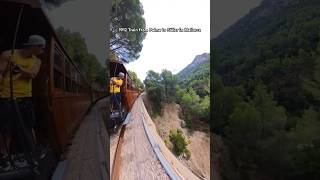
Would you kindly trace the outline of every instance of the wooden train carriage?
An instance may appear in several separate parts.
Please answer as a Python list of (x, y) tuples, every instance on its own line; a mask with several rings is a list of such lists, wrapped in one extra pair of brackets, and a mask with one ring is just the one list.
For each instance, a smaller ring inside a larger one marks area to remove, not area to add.
[(50, 144), (57, 153), (61, 153), (68, 142), (75, 128), (79, 123), (88, 109), (92, 101), (92, 95), (91, 88), (80, 71), (68, 55), (56, 35), (53, 28), (44, 12), (40, 7), (40, 4), (35, 0), (0, 0), (0, 20), (1, 24), (0, 33), (0, 52), (11, 49), (13, 42), (14, 32), (17, 22), (19, 11), (23, 8), (20, 24), (18, 31), (16, 43), (18, 49), (22, 43), (27, 41), (28, 36), (35, 34), (43, 36), (47, 41), (47, 45), (45, 49), (45, 53), (39, 57), (42, 61), (41, 69), (38, 75), (33, 81), (33, 97), (35, 98), (37, 119), (40, 128), (38, 128), (38, 137), (40, 140)]
[(121, 92), (123, 92), (122, 97), (123, 97), (122, 99), (123, 103), (127, 109), (127, 111), (130, 111), (133, 105), (135, 100), (138, 96), (139, 94), (139, 90), (136, 88), (135, 88), (134, 84), (129, 75), (123, 63), (124, 62), (111, 60), (109, 64), (110, 66), (110, 77), (116, 76), (120, 73), (118, 72), (123, 72), (125, 75), (125, 77), (123, 85), (121, 88)]

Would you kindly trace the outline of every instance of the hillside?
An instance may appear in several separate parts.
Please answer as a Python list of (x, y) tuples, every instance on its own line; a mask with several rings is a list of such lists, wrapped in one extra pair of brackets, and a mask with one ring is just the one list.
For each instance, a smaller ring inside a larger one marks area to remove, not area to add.
[[(223, 81), (227, 85), (233, 85), (245, 84), (247, 88), (252, 88), (248, 80), (256, 81), (261, 80), (268, 86), (268, 90), (272, 90), (279, 103), (284, 106), (292, 113), (298, 113), (303, 108), (308, 108), (311, 102), (302, 97), (303, 88), (300, 82), (306, 79), (310, 79), (313, 75), (315, 64), (313, 52), (316, 52), (319, 43), (320, 21), (320, 1), (299, 1), (297, 0), (279, 1), (279, 5), (273, 0), (264, 0), (260, 6), (253, 10), (246, 16), (240, 20), (212, 42), (216, 50), (219, 57), (218, 64), (214, 67), (214, 71), (222, 77)], [(273, 81), (273, 78), (282, 79), (283, 84)], [(284, 90), (289, 87), (293, 87), (289, 92)], [(287, 70), (282, 69), (288, 66)]]
[(182, 89), (188, 89), (192, 88), (198, 96), (203, 97), (208, 96), (210, 93), (210, 54), (206, 53), (204, 53), (204, 54), (196, 56), (192, 63), (187, 66), (181, 71), (176, 75), (177, 80), (179, 84)]
[[(293, 35), (294, 33), (298, 33), (295, 39), (302, 34), (304, 34), (313, 27), (308, 27), (303, 31), (299, 31), (299, 27), (303, 27), (305, 22), (312, 21), (312, 17), (317, 17), (318, 12), (317, 6), (320, 2), (316, 0), (263, 0), (260, 6), (251, 10), (248, 14), (222, 33), (222, 34), (213, 40), (213, 46), (223, 54), (223, 57), (230, 57), (238, 55), (239, 60), (245, 54), (251, 54), (251, 56), (257, 56), (260, 52), (255, 50), (263, 48), (263, 44), (272, 42), (275, 40), (269, 38), (275, 35), (278, 35), (282, 37), (286, 37), (286, 35)], [(287, 44), (297, 45), (298, 41), (294, 43), (290, 42), (286, 42)], [(313, 36), (314, 31), (311, 31), (309, 36)], [(298, 44), (297, 48), (303, 47), (302, 44)], [(280, 44), (285, 42), (278, 42)], [(291, 28), (295, 27), (295, 29)]]
[(191, 63), (178, 73), (177, 72), (177, 77), (180, 79), (185, 79), (187, 78), (201, 66), (202, 64), (209, 63), (210, 57), (211, 56), (207, 53), (204, 53), (200, 55), (197, 55)]
[(291, 180), (306, 179), (320, 179), (320, 174), (318, 170), (320, 166), (320, 135), (320, 50), (320, 0), (264, 0), (259, 6), (253, 9), (246, 15), (216, 38), (212, 40), (211, 61), (213, 65), (211, 70), (213, 79), (212, 93), (214, 101), (211, 110), (213, 116), (212, 131), (221, 137), (227, 149), (221, 153), (222, 164), (220, 168), (222, 176), (228, 179), (287, 179)]

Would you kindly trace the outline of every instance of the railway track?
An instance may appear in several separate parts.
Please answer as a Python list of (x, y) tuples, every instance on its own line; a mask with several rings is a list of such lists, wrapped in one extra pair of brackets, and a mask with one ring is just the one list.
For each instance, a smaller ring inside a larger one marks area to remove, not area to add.
[[(178, 180), (184, 178), (179, 177), (173, 169), (170, 164), (166, 159), (164, 155), (163, 155), (159, 146), (155, 140), (149, 128), (145, 119), (145, 115), (143, 109), (143, 103), (141, 99), (142, 98), (138, 98), (135, 104), (132, 114), (134, 114), (130, 118), (134, 118), (135, 123), (137, 123), (133, 125), (139, 125), (140, 130), (138, 131), (143, 131), (144, 139), (139, 139), (149, 146), (147, 149), (150, 150), (145, 155), (146, 158), (147, 154), (154, 156), (149, 158), (154, 160), (152, 161), (158, 161), (151, 164), (155, 167), (147, 167), (155, 171), (153, 178), (148, 176), (145, 178), (152, 179), (165, 179)], [(125, 134), (127, 128), (127, 124), (124, 124), (121, 129), (118, 140), (116, 149), (114, 155), (111, 178), (113, 180), (119, 180), (121, 175), (121, 168), (126, 165), (123, 160), (122, 157), (123, 154), (130, 154), (139, 156), (137, 152), (127, 153), (129, 152), (124, 152)], [(146, 159), (142, 160), (137, 158), (139, 163), (147, 163)], [(138, 171), (145, 171), (144, 173), (149, 170), (140, 168), (139, 167)], [(138, 179), (145, 179), (139, 176)], [(135, 165), (138, 166), (144, 166), (140, 164)], [(163, 173), (160, 178), (159, 173)], [(137, 128), (139, 127), (131, 127), (133, 128)], [(139, 144), (143, 144), (140, 141)], [(137, 174), (133, 175), (137, 177)], [(161, 170), (158, 169), (161, 168)]]

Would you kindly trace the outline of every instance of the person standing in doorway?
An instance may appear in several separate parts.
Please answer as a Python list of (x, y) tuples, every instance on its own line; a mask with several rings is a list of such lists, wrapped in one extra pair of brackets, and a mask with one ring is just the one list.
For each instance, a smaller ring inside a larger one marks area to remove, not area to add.
[[(29, 157), (25, 157), (28, 165), (37, 165), (37, 162), (32, 159), (32, 154), (35, 150), (35, 137), (33, 128), (34, 128), (36, 122), (32, 94), (32, 81), (37, 75), (41, 66), (41, 61), (37, 56), (43, 53), (46, 45), (46, 41), (42, 36), (36, 35), (30, 35), (27, 43), (23, 44), (23, 48), (5, 51), (0, 56), (0, 134), (2, 141), (0, 139), (0, 152), (2, 155), (2, 164), (0, 161), (0, 170), (7, 170), (10, 165), (8, 161), (4, 161), (10, 150), (10, 146), (13, 136), (17, 134), (17, 137), (25, 137), (23, 138), (13, 139), (17, 145), (23, 147), (25, 153), (27, 150)], [(18, 108), (14, 108), (11, 99), (12, 98), (17, 102)], [(10, 84), (10, 78), (12, 82), (12, 90)], [(10, 73), (10, 62), (12, 68)], [(9, 77), (12, 72), (12, 79)], [(13, 96), (11, 97), (11, 90)], [(19, 162), (17, 162), (18, 166)]]

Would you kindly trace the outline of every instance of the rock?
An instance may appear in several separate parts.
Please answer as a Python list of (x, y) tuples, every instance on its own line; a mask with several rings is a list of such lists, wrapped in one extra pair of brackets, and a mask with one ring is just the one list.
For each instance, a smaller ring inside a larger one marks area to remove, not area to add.
[(184, 128), (186, 127), (186, 122), (182, 120), (181, 121), (181, 127)]

